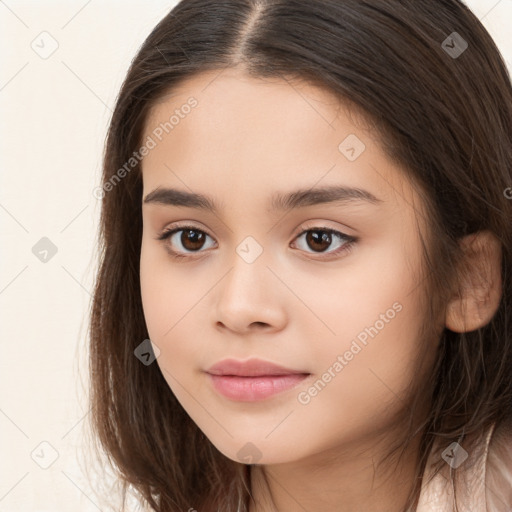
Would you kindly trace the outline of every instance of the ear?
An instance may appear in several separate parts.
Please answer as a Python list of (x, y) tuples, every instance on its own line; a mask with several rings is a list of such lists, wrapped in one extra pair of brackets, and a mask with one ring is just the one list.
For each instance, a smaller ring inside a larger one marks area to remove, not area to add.
[(489, 231), (482, 231), (463, 237), (460, 243), (465, 255), (464, 260), (461, 264), (461, 269), (458, 284), (458, 288), (446, 308), (445, 326), (449, 329), (458, 333), (474, 331), (488, 324), (498, 309), (502, 293), (501, 268), (501, 244), (494, 234)]

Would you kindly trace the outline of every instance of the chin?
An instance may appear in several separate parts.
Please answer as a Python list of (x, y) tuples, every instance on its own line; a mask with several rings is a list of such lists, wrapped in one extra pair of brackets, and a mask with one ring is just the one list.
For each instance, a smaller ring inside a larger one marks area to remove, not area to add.
[(291, 456), (292, 446), (288, 449), (278, 442), (278, 446), (274, 446), (272, 442), (259, 442), (243, 441), (241, 442), (233, 442), (227, 445), (223, 443), (219, 445), (213, 443), (218, 450), (226, 457), (235, 462), (245, 464), (267, 465), (272, 464), (278, 464), (291, 462), (297, 459), (297, 454), (296, 450)]

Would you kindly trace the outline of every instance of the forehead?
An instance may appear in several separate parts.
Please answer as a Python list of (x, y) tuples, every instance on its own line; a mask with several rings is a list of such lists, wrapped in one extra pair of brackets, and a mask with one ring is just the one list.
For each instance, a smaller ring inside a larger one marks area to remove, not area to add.
[[(145, 127), (148, 134), (157, 127), (170, 121), (173, 114), (177, 114), (171, 122), (172, 129), (162, 135), (170, 146), (173, 140), (183, 150), (187, 149), (196, 152), (208, 152), (211, 158), (220, 155), (227, 157), (237, 154), (247, 158), (282, 147), (293, 148), (295, 154), (302, 147), (306, 150), (325, 134), (333, 131), (332, 121), (341, 105), (333, 95), (322, 89), (306, 84), (293, 83), (281, 78), (267, 79), (252, 78), (233, 70), (218, 72), (205, 72), (188, 79), (154, 105), (149, 114)], [(273, 151), (271, 156), (275, 159), (280, 151)], [(196, 104), (192, 107), (187, 106), (190, 101)]]
[(231, 68), (222, 70), (209, 70), (198, 73), (184, 80), (164, 94), (151, 109), (147, 124), (152, 124), (166, 114), (166, 107), (173, 106), (178, 108), (191, 96), (195, 97), (201, 105), (193, 110), (237, 109), (241, 114), (268, 115), (269, 111), (293, 114), (282, 119), (283, 123), (289, 118), (298, 115), (305, 115), (306, 120), (312, 109), (320, 117), (324, 116), (324, 123), (328, 124), (332, 119), (334, 110), (344, 106), (334, 94), (326, 88), (314, 85), (302, 78), (274, 77), (270, 78), (254, 77), (248, 75), (238, 68)]
[[(211, 195), (224, 196), (225, 189), (255, 191), (285, 190), (333, 184), (366, 189), (381, 197), (391, 193), (398, 188), (404, 193), (403, 174), (398, 171), (382, 151), (376, 134), (368, 129), (368, 123), (328, 90), (307, 83), (279, 78), (265, 79), (253, 78), (235, 70), (206, 71), (187, 79), (159, 100), (150, 111), (145, 124), (144, 138), (153, 137), (156, 146), (143, 158), (142, 166), (145, 195), (159, 186), (178, 185)], [(347, 145), (355, 148), (356, 158), (348, 158)]]

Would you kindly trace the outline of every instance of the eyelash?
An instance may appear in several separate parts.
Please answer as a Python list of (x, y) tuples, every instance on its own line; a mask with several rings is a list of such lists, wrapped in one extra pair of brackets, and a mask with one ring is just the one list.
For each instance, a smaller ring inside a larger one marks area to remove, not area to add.
[[(345, 242), (341, 247), (332, 252), (327, 253), (329, 255), (329, 260), (332, 256), (336, 256), (346, 252), (348, 253), (352, 249), (354, 244), (359, 240), (357, 237), (347, 235), (334, 229), (322, 226), (314, 226), (301, 231), (294, 237), (296, 239), (309, 232), (320, 231), (333, 235)], [(176, 233), (183, 231), (190, 230), (210, 236), (207, 232), (190, 225), (181, 225), (165, 229), (155, 238), (160, 241), (165, 242), (169, 239)], [(168, 243), (164, 245), (170, 256), (176, 259), (187, 259), (195, 256), (190, 256), (204, 251), (191, 252), (186, 254), (179, 253), (170, 248)], [(320, 257), (319, 259), (328, 259), (325, 257)], [(316, 253), (317, 254), (327, 254), (325, 253)]]

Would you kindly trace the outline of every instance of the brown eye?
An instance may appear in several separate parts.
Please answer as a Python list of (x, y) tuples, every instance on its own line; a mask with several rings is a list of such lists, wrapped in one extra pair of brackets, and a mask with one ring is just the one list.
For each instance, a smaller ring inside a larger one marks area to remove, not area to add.
[(307, 232), (306, 241), (309, 247), (316, 251), (322, 252), (330, 246), (332, 242), (332, 237), (330, 232), (318, 230), (311, 230)]
[(182, 234), (180, 238), (180, 242), (185, 249), (191, 251), (196, 251), (202, 248), (204, 244), (205, 238), (205, 233), (201, 232), (197, 230), (182, 230)]
[(189, 254), (204, 252), (200, 250), (205, 247), (206, 240), (211, 237), (203, 231), (191, 226), (182, 227), (166, 230), (157, 239), (164, 241), (168, 250), (170, 253), (179, 257)]
[[(345, 251), (349, 250), (358, 239), (335, 230), (328, 228), (319, 227), (304, 230), (296, 237), (299, 239), (306, 235), (304, 239), (306, 247), (298, 247), (306, 252), (333, 255), (337, 255)], [(326, 250), (338, 241), (338, 247), (335, 246), (335, 250)]]

